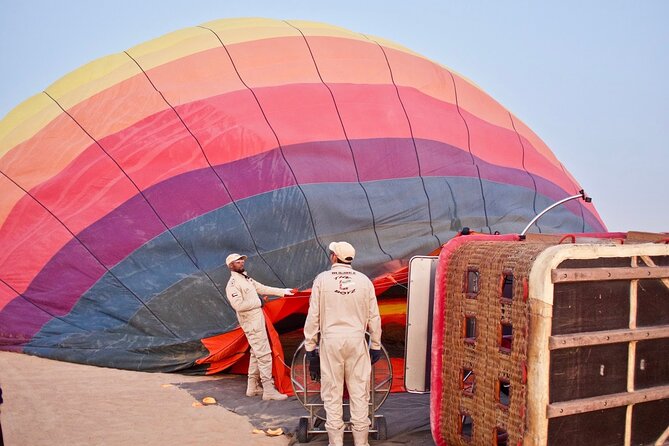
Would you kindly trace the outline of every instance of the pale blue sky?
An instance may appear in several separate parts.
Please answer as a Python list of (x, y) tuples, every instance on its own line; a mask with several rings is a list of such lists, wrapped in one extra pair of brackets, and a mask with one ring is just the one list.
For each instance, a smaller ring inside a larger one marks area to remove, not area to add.
[(587, 191), (610, 230), (669, 231), (669, 31), (669, 1), (659, 0), (634, 2), (614, 0), (541, 2), (523, 1), (348, 1), (312, 1), (114, 0), (0, 0), (0, 119), (15, 106), (69, 72), (94, 59), (117, 52), (172, 31), (220, 18), (241, 17), (262, 17), (321, 21), (393, 40), (468, 77), (532, 128), (547, 144)]

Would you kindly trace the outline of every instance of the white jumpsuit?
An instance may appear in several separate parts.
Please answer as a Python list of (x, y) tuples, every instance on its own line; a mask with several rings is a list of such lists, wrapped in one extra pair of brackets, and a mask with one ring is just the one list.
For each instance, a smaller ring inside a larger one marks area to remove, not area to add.
[[(371, 349), (381, 349), (381, 324), (378, 306), (372, 282), (364, 274), (354, 270), (349, 264), (335, 263), (331, 269), (318, 275), (313, 284), (308, 313), (304, 330), (306, 351), (312, 351), (320, 344), (321, 386), (321, 395), (326, 412), (326, 428), (328, 432), (339, 431), (343, 432), (344, 425), (342, 403), (344, 381), (349, 392), (350, 400), (351, 423), (353, 431), (368, 431), (370, 423), (369, 416), (369, 389), (371, 369), (370, 358), (364, 332), (368, 329), (371, 336)], [(320, 332), (320, 343), (317, 339)]]
[(286, 293), (284, 289), (266, 286), (241, 273), (231, 271), (231, 276), (226, 287), (226, 295), (231, 305), (236, 312), (239, 323), (245, 334), (251, 348), (248, 373), (249, 378), (259, 377), (263, 384), (263, 388), (267, 389), (273, 386), (272, 371), (272, 353), (265, 326), (265, 320), (259, 293), (277, 296), (282, 296)]

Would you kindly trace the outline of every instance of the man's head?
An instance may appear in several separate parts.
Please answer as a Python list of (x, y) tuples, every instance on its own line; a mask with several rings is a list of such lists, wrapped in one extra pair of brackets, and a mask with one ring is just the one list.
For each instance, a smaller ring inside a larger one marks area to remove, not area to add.
[(329, 248), (331, 255), (331, 259), (335, 262), (346, 264), (351, 264), (355, 256), (355, 250), (352, 245), (344, 241), (339, 242), (333, 242), (329, 244)]
[(229, 255), (228, 255), (226, 259), (226, 263), (231, 271), (236, 271), (234, 272), (242, 273), (245, 271), (244, 266), (247, 256), (234, 253)]

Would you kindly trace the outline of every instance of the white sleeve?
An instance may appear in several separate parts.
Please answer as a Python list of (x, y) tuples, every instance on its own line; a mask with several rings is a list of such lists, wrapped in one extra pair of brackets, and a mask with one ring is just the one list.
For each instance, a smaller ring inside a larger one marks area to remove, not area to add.
[(252, 284), (253, 283), (257, 293), (260, 295), (264, 295), (283, 296), (285, 295), (285, 288), (278, 288), (267, 286), (257, 281), (253, 280)]
[(370, 348), (377, 350), (381, 348), (381, 335), (382, 331), (380, 314), (376, 297), (373, 285), (370, 280), (369, 285), (369, 316), (367, 324), (370, 335), (370, 342), (371, 340)]
[(318, 276), (313, 284), (309, 303), (309, 307), (304, 329), (305, 343), (305, 349), (308, 351), (313, 351), (318, 345), (318, 335), (320, 331), (320, 281)]

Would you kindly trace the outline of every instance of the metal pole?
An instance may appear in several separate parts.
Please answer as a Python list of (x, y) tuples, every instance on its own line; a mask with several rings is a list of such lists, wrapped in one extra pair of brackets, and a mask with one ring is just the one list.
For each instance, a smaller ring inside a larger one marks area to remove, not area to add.
[(549, 211), (558, 206), (566, 202), (574, 199), (581, 198), (587, 203), (591, 202), (591, 198), (586, 196), (584, 190), (580, 190), (579, 194), (568, 197), (561, 200), (551, 205), (545, 209), (533, 218), (523, 230), (520, 234), (521, 239), (525, 238), (525, 234), (534, 223), (545, 214)]

